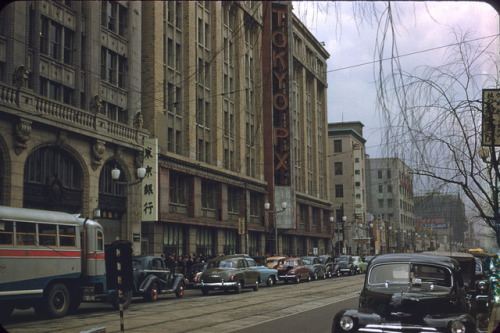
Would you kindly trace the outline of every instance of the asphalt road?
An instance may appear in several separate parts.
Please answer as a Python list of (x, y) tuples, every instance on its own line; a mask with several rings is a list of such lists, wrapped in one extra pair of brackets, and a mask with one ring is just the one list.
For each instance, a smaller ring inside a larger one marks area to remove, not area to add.
[[(361, 289), (365, 275), (359, 275), (287, 285), (283, 284), (273, 287), (262, 287), (256, 292), (249, 289), (237, 294), (215, 291), (203, 297), (200, 290), (187, 290), (182, 299), (177, 299), (172, 295), (165, 296), (155, 303), (146, 302), (139, 298), (134, 300), (130, 308), (124, 312), (124, 332), (167, 332), (171, 333), (184, 332), (244, 332), (329, 332), (334, 313), (341, 308), (357, 306), (358, 293)], [(33, 310), (15, 310), (9, 321), (2, 324), (9, 333), (80, 332), (97, 327), (105, 328), (106, 333), (121, 332), (119, 312), (113, 310), (109, 304), (83, 304), (77, 313), (55, 320), (42, 319), (35, 316)]]

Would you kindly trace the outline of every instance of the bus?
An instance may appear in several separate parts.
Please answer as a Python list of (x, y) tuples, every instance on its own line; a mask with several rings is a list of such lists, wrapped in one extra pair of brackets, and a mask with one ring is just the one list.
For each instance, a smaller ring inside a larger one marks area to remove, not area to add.
[(62, 212), (0, 206), (0, 316), (9, 317), (15, 308), (23, 309), (34, 307), (35, 313), (54, 318), (61, 317), (78, 308), (82, 301), (110, 301), (116, 308), (121, 304), (126, 309), (131, 302), (131, 291), (124, 290), (125, 297), (118, 299), (118, 290), (108, 290), (106, 286), (111, 284), (106, 279), (106, 265), (103, 228), (100, 224), (87, 218)]

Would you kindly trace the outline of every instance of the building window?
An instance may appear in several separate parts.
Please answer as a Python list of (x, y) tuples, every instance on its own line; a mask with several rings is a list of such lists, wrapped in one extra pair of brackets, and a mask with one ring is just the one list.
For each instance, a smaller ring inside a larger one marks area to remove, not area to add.
[(342, 151), (342, 140), (334, 140), (334, 153), (341, 153)]
[(378, 179), (382, 179), (383, 175), (382, 170), (378, 170), (377, 174), (378, 172)]
[(70, 87), (65, 86), (57, 82), (47, 79), (43, 77), (40, 77), (39, 92), (40, 95), (50, 98), (54, 100), (62, 102), (70, 105), (74, 105), (74, 90)]
[(392, 185), (389, 184), (387, 188), (388, 189), (388, 193), (392, 193)]
[(341, 162), (336, 162), (334, 163), (335, 175), (343, 175), (343, 163)]
[(391, 177), (391, 171), (389, 168), (387, 171), (387, 178), (390, 179)]
[(355, 174), (358, 175), (362, 174), (361, 173), (359, 169), (357, 169), (356, 171), (355, 169)]
[(103, 101), (102, 104), (101, 113), (108, 117), (110, 120), (126, 124), (128, 122), (128, 118), (126, 110), (116, 105)]
[(383, 193), (383, 186), (384, 185), (380, 184), (378, 186), (378, 193)]
[(335, 185), (335, 197), (340, 198), (344, 196), (343, 191), (343, 185)]
[(40, 52), (54, 59), (71, 65), (73, 64), (74, 38), (75, 32), (72, 30), (67, 28), (62, 25), (42, 16), (41, 20), (40, 43)]
[(360, 182), (355, 182), (355, 186), (358, 187), (362, 186), (361, 185)]
[(170, 197), (170, 202), (178, 204), (187, 204), (187, 200), (188, 178), (183, 174), (170, 171), (169, 177), (170, 185), (170, 191), (169, 189)]
[(378, 199), (378, 208), (384, 208), (384, 200), (382, 199)]
[(106, 28), (122, 36), (125, 35), (127, 15), (127, 8), (121, 5), (116, 1), (103, 1), (102, 6), (101, 25)]
[(125, 78), (126, 58), (104, 47), (101, 47), (101, 79), (119, 87), (124, 87), (125, 83)]
[(215, 203), (216, 201), (216, 186), (213, 182), (207, 181), (202, 181), (202, 207), (204, 208), (215, 209), (216, 205)]

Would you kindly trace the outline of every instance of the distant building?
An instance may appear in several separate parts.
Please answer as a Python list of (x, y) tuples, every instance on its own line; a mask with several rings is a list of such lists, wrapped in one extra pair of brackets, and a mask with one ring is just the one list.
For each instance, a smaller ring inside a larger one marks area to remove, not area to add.
[(463, 250), (469, 246), (468, 241), (469, 230), (465, 213), (465, 205), (459, 195), (443, 194), (431, 194), (423, 196), (414, 196), (417, 238), (422, 245), (422, 250), (427, 250), (431, 247), (435, 250), (450, 250), (450, 245), (455, 250)]
[(365, 167), (366, 159), (365, 140), (363, 136), (363, 124), (359, 122), (328, 123), (329, 157), (331, 198), (334, 204), (335, 216), (335, 236), (333, 240), (334, 252), (361, 255), (367, 255), (371, 252), (370, 248), (369, 227), (366, 218), (367, 203), (366, 198), (366, 174)]
[(413, 189), (413, 179), (412, 170), (401, 160), (397, 158), (368, 158), (367, 163), (367, 203), (368, 211), (373, 218), (373, 231), (380, 244), (380, 251), (384, 253), (389, 252), (410, 252), (415, 251), (415, 227)]

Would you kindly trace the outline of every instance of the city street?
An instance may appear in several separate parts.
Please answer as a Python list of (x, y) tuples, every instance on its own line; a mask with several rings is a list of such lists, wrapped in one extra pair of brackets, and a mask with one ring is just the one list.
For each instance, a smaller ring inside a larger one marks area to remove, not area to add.
[[(256, 332), (295, 332), (301, 325), (309, 331), (329, 333), (334, 314), (342, 308), (357, 307), (358, 293), (362, 287), (364, 275), (358, 275), (294, 284), (286, 284), (281, 283), (274, 287), (262, 287), (256, 292), (246, 288), (240, 295), (215, 291), (203, 297), (200, 290), (187, 290), (182, 299), (177, 299), (172, 295), (165, 296), (155, 303), (148, 303), (139, 298), (135, 299), (130, 308), (124, 312), (124, 328), (126, 332)], [(115, 311), (107, 304), (83, 304), (76, 314), (52, 321), (36, 317), (33, 310), (15, 310), (9, 321), (3, 325), (11, 333), (80, 332), (97, 327), (104, 327), (107, 333), (120, 331), (120, 321), (119, 312)], [(254, 326), (259, 325), (258, 329)]]

